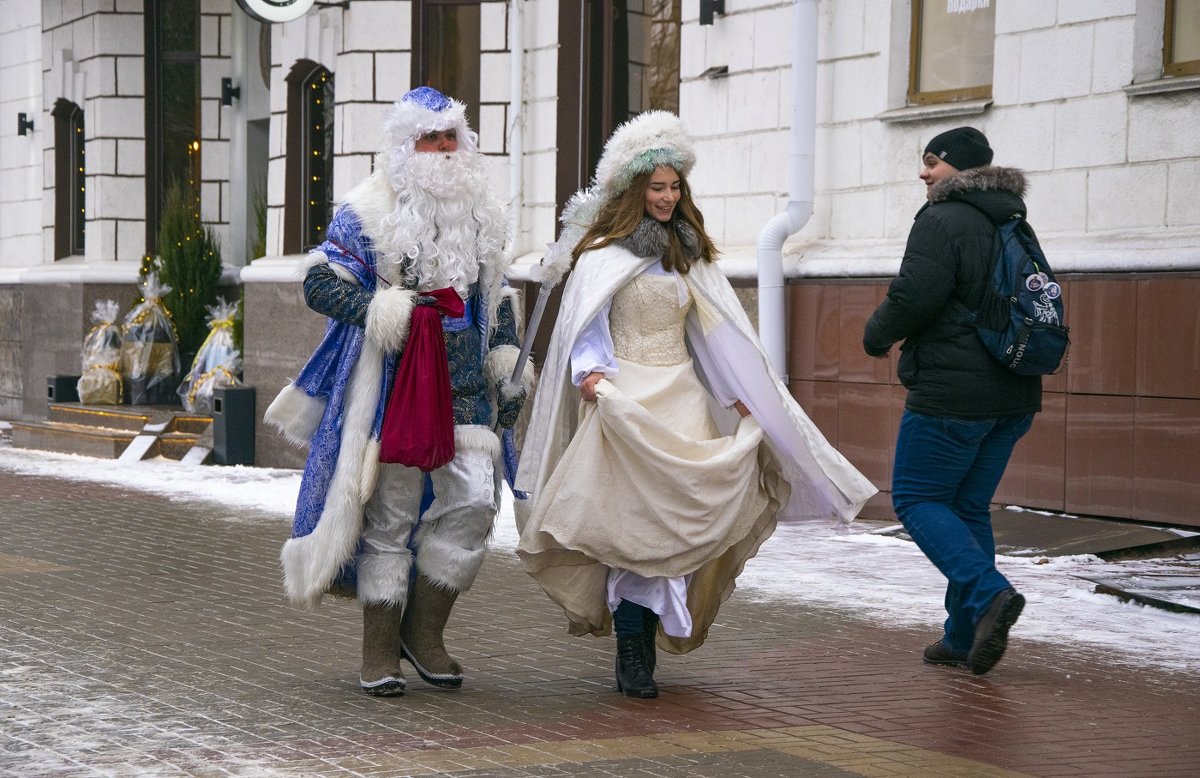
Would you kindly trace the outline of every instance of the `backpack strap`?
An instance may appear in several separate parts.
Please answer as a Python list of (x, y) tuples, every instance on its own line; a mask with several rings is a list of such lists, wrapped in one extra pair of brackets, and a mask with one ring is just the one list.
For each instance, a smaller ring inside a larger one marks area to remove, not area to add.
[[(975, 209), (985, 216), (992, 225), (993, 235), (991, 252), (986, 262), (983, 287), (983, 300), (986, 301), (988, 295), (992, 293), (993, 287), (991, 279), (1003, 248), (1001, 244), (1002, 239), (1001, 232), (1002, 227), (1013, 220), (1025, 218), (1019, 213), (1013, 214), (1005, 223), (997, 224), (991, 221), (991, 217), (985, 210), (974, 204), (961, 200), (955, 200)], [(949, 305), (958, 322), (971, 326), (977, 325), (981, 309), (969, 307), (964, 301), (952, 296)]]

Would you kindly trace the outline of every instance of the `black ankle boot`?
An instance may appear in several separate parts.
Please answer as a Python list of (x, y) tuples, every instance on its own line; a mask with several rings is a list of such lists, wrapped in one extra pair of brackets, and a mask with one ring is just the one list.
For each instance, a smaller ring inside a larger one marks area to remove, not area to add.
[(644, 619), (644, 631), (642, 637), (643, 641), (645, 662), (647, 669), (652, 677), (656, 670), (656, 637), (659, 618), (654, 612), (647, 609)]
[(653, 698), (657, 696), (658, 689), (646, 665), (642, 635), (617, 636), (616, 678), (617, 689), (626, 696), (640, 698)]

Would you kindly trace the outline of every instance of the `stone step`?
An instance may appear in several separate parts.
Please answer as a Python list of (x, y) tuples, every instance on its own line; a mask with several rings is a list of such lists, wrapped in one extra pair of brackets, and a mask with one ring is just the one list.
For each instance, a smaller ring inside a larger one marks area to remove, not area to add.
[(159, 436), (157, 440), (157, 451), (155, 455), (174, 460), (182, 460), (199, 441), (200, 435), (191, 433), (177, 432), (168, 432)]
[(82, 455), (105, 459), (117, 459), (137, 434), (132, 431), (56, 422), (30, 422), (12, 421), (12, 448), (43, 450)]
[(168, 431), (187, 434), (198, 437), (211, 429), (213, 421), (211, 416), (195, 414), (178, 413), (173, 416), (172, 425), (168, 427)]
[(136, 460), (161, 456), (179, 461), (190, 455), (190, 461), (195, 461), (200, 455), (192, 449), (205, 449), (204, 462), (210, 458), (212, 443), (212, 417), (165, 406), (87, 406), (76, 403), (51, 403), (48, 407), (48, 417), (46, 422), (12, 422), (12, 447), (71, 453), (99, 458)]
[(159, 415), (145, 407), (118, 406), (114, 405), (104, 406), (89, 406), (76, 403), (50, 403), (47, 412), (47, 421), (69, 425), (136, 432), (141, 431), (146, 424)]

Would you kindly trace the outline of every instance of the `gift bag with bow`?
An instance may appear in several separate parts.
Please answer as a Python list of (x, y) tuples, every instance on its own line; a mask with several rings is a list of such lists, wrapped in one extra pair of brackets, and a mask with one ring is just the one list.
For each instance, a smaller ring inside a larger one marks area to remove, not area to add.
[(123, 325), (122, 364), (123, 372), (130, 382), (130, 402), (135, 405), (148, 404), (173, 404), (175, 383), (180, 371), (180, 359), (174, 325), (161, 300), (172, 288), (161, 283), (156, 273), (150, 272), (141, 283), (143, 300), (126, 315)]
[(77, 383), (77, 392), (81, 404), (121, 404), (123, 397), (123, 383), (120, 371), (121, 362), (122, 335), (120, 326), (116, 322), (119, 315), (119, 306), (114, 300), (97, 300), (91, 317), (94, 324), (84, 340), (81, 352), (81, 375)]
[(233, 329), (239, 305), (219, 298), (216, 305), (207, 307), (209, 332), (201, 345), (187, 374), (177, 390), (185, 409), (190, 412), (207, 414), (211, 413), (213, 392), (217, 387), (240, 385), (238, 375), (241, 370), (241, 354), (234, 346)]

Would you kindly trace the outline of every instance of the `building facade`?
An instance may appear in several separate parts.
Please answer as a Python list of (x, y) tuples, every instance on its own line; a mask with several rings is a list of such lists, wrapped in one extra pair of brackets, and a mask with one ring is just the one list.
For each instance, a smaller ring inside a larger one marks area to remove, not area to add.
[[(792, 156), (803, 130), (813, 136), (811, 216), (784, 244), (786, 373), (790, 388), (828, 437), (885, 492), (903, 396), (893, 363), (864, 356), (860, 331), (899, 265), (909, 225), (925, 194), (916, 172), (923, 143), (943, 129), (969, 123), (989, 135), (999, 163), (1028, 172), (1030, 219), (1061, 278), (1073, 342), (1067, 368), (1047, 380), (1043, 413), (1017, 451), (996, 499), (1038, 509), (1200, 526), (1200, 276), (1200, 3), (1172, 0), (729, 0), (380, 0), (305, 2), (296, 19), (268, 21), (250, 0), (0, 0), (0, 252), (0, 419), (44, 417), (47, 375), (78, 373), (80, 344), (96, 299), (131, 300), (142, 256), (153, 253), (166, 189), (185, 181), (221, 242), (227, 282), (245, 293), (245, 381), (257, 387), (260, 410), (306, 358), (324, 326), (302, 303), (296, 269), (341, 195), (372, 170), (383, 110), (412, 86), (427, 83), (465, 100), (497, 187), (513, 204), (512, 245), (521, 282), (555, 233), (557, 210), (589, 177), (605, 137), (621, 120), (652, 107), (677, 111), (695, 136), (699, 160), (690, 181), (730, 274), (754, 315), (763, 226), (798, 198)], [(795, 128), (797, 63), (815, 57), (815, 118), (809, 128)], [(260, 427), (259, 464), (297, 467), (302, 456)], [(813, 12), (816, 46), (799, 45), (798, 14)], [(870, 509), (887, 513), (886, 493)]]

